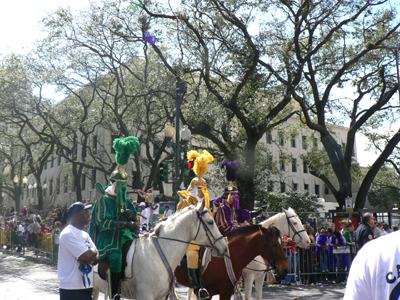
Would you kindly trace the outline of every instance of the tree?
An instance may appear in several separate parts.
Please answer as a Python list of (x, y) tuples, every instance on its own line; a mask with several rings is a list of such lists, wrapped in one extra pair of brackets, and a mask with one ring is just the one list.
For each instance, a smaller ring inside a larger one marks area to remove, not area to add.
[(266, 210), (270, 212), (281, 212), (283, 208), (287, 209), (290, 207), (294, 209), (302, 220), (308, 218), (310, 213), (317, 213), (319, 208), (324, 207), (318, 201), (317, 196), (313, 194), (309, 194), (305, 191), (297, 192), (299, 191), (293, 191), (287, 193), (265, 192), (260, 196), (256, 202), (256, 206), (260, 207), (267, 204)]
[[(188, 124), (193, 134), (199, 135), (211, 141), (209, 150), (214, 154), (229, 160), (240, 159), (243, 163), (237, 183), (241, 196), (241, 205), (246, 208), (253, 208), (255, 196), (256, 147), (266, 132), (271, 130), (291, 117), (295, 112), (289, 105), (291, 98), (290, 90), (273, 78), (268, 70), (260, 65), (260, 60), (263, 54), (260, 50), (258, 38), (250, 33), (248, 26), (256, 15), (252, 11), (256, 3), (244, 1), (236, 1), (232, 3), (224, 1), (187, 1), (164, 6), (157, 1), (149, 1), (144, 4), (137, 4), (149, 17), (149, 23), (152, 24), (156, 41), (153, 47), (177, 81), (185, 81), (189, 83), (190, 88), (182, 109), (181, 117), (184, 123)], [(178, 53), (179, 57), (174, 57), (169, 53)]]
[(395, 204), (399, 204), (400, 200), (400, 194), (399, 185), (400, 187), (399, 175), (394, 168), (391, 167), (387, 162), (380, 170), (371, 185), (371, 187), (368, 193), (368, 200), (370, 204), (376, 207), (389, 209)]
[[(136, 152), (133, 157), (136, 171), (136, 177), (142, 180), (147, 177), (145, 189), (150, 188), (158, 177), (158, 165), (162, 160), (171, 156), (164, 140), (163, 133), (166, 121), (173, 119), (174, 84), (158, 58), (148, 46), (144, 33), (147, 26), (145, 20), (137, 16), (131, 16), (122, 10), (118, 2), (104, 1), (105, 5), (101, 7), (93, 4), (88, 10), (76, 15), (72, 14), (69, 9), (59, 9), (43, 21), (50, 34), (42, 43), (39, 49), (43, 60), (47, 62), (57, 76), (54, 82), (68, 97), (65, 106), (69, 107), (70, 100), (75, 103), (77, 112), (75, 123), (68, 126), (71, 138), (61, 144), (67, 158), (74, 150), (74, 140), (84, 148), (91, 151), (84, 140), (78, 141), (74, 133), (79, 133), (79, 139), (92, 134), (94, 129), (100, 125), (111, 132), (114, 137), (121, 137), (132, 135), (137, 136), (145, 150), (145, 157)], [(110, 174), (115, 166), (111, 162), (102, 160), (100, 155), (96, 154), (92, 156), (94, 168), (102, 166), (105, 176)], [(87, 163), (70, 159), (70, 164), (76, 163), (80, 166), (74, 174), (79, 175), (81, 167), (88, 168)], [(148, 176), (143, 176), (142, 171), (146, 168), (150, 169)], [(144, 182), (139, 180), (137, 188), (143, 188)], [(85, 114), (79, 113), (82, 108)], [(58, 122), (64, 127), (64, 122)], [(125, 35), (129, 31), (129, 38)], [(109, 144), (102, 147), (111, 147)]]

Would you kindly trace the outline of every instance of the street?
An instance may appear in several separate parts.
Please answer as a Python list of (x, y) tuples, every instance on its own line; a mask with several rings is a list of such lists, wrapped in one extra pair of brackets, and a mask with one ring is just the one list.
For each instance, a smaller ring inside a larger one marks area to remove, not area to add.
[[(0, 253), (0, 300), (54, 300), (59, 299), (58, 290), (58, 279), (56, 266), (50, 265), (47, 259), (37, 259), (33, 256), (20, 257), (16, 255), (11, 255)], [(290, 286), (272, 285), (263, 289), (263, 299), (293, 300), (308, 299), (318, 299), (339, 300), (343, 297), (345, 286), (344, 284), (318, 284), (316, 285), (294, 285)], [(187, 288), (179, 286), (177, 288), (178, 295), (182, 299), (186, 299), (186, 294)], [(219, 296), (214, 296), (212, 300), (218, 300)], [(99, 299), (104, 299), (103, 295), (100, 295)]]

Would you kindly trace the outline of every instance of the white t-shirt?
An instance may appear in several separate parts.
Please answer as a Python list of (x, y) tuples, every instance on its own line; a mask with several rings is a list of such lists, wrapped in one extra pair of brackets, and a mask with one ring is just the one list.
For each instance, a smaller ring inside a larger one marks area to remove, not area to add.
[(166, 211), (165, 210), (164, 217), (168, 217), (172, 215), (172, 211), (169, 209), (170, 210)]
[(356, 256), (352, 263), (343, 300), (371, 300), (380, 299), (385, 300), (396, 299), (400, 299), (400, 230), (388, 235), (384, 235), (365, 244)]
[(159, 214), (159, 207), (160, 207), (159, 203), (155, 203), (153, 206), (153, 207), (156, 206), (156, 208), (152, 210), (153, 212), (153, 214)]
[(83, 279), (84, 273), (79, 269), (80, 263), (78, 262), (78, 258), (89, 249), (93, 249), (97, 250), (95, 245), (91, 239), (88, 233), (75, 227), (73, 225), (69, 225), (61, 232), (60, 241), (58, 263), (58, 276), (60, 279), (60, 289), (68, 289), (72, 290), (89, 288), (93, 287), (93, 271), (89, 273), (90, 285), (85, 275), (86, 288), (84, 284)]
[[(140, 228), (142, 228), (142, 225), (145, 224), (146, 224), (147, 228), (146, 226), (147, 230), (149, 228), (149, 224), (150, 210), (147, 206), (143, 211), (142, 209), (141, 216), (142, 216), (140, 220)], [(144, 217), (146, 218), (143, 218)]]

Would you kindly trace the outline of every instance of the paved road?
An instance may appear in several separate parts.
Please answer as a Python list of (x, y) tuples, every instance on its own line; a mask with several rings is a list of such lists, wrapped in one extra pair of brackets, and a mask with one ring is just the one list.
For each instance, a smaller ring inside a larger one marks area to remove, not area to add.
[[(25, 257), (21, 257), (14, 255), (6, 255), (0, 252), (0, 300), (55, 300), (59, 299), (58, 290), (58, 280), (56, 267), (48, 264), (46, 259), (41, 259), (37, 260), (30, 256)], [(263, 299), (290, 300), (312, 299), (315, 300), (341, 300), (344, 294), (345, 284), (317, 284), (319, 285), (295, 286), (289, 286), (273, 285), (263, 289)], [(186, 299), (187, 293), (185, 287), (178, 286), (177, 291), (181, 299)], [(218, 300), (219, 296), (214, 296), (212, 300)], [(105, 299), (101, 296), (100, 299)]]

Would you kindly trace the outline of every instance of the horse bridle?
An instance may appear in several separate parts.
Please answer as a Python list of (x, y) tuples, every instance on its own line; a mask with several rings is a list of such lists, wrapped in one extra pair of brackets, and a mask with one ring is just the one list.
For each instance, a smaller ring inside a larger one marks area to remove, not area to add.
[(303, 239), (300, 234), (302, 232), (307, 231), (303, 228), (302, 230), (298, 231), (296, 229), (290, 220), (290, 218), (296, 217), (296, 215), (288, 216), (287, 212), (285, 211), (284, 211), (288, 224), (289, 232), (288, 236), (290, 236), (290, 230), (291, 228), (294, 233), (294, 234), (292, 238), (293, 241), (296, 235), (299, 235), (301, 241)]
[(211, 246), (203, 245), (208, 248), (215, 249), (215, 245), (219, 240), (225, 238), (221, 235), (219, 238), (215, 238), (210, 229), (207, 225), (202, 218), (206, 213), (210, 213), (208, 212), (210, 211), (206, 210), (201, 213), (197, 210), (199, 209), (195, 209), (197, 216), (199, 220), (199, 226), (195, 237), (194, 239), (195, 241), (199, 233), (202, 224), (206, 234), (206, 235)]
[[(253, 271), (262, 272), (266, 272), (269, 270), (260, 270), (247, 267), (233, 259), (229, 256), (226, 254), (224, 255), (227, 257), (233, 262), (237, 264), (243, 268), (246, 269)], [(264, 236), (264, 233), (263, 233), (261, 228), (260, 227), (260, 231), (264, 238), (263, 249), (262, 247), (261, 254), (262, 254), (265, 248), (268, 248), (269, 244), (267, 238), (272, 234), (272, 230), (271, 228), (271, 233)], [(274, 253), (270, 256), (273, 256), (272, 261), (271, 259), (272, 265), (275, 265), (277, 259), (288, 259), (286, 256), (274, 255)], [(253, 261), (255, 261), (254, 258)]]
[[(277, 258), (278, 259), (289, 259), (286, 256), (274, 255), (275, 253), (275, 251), (271, 251), (273, 252), (271, 256), (273, 256), (271, 261), (273, 266), (274, 264), (275, 266)], [(265, 240), (263, 244), (263, 248), (261, 252), (262, 254), (264, 250), (265, 247), (266, 249), (269, 245), (267, 238), (270, 235), (272, 235), (272, 230), (274, 229), (271, 229), (271, 233), (264, 236)], [(269, 247), (272, 249), (273, 249), (273, 247)], [(262, 234), (264, 235), (263, 232)], [(260, 229), (261, 231), (261, 228)]]

